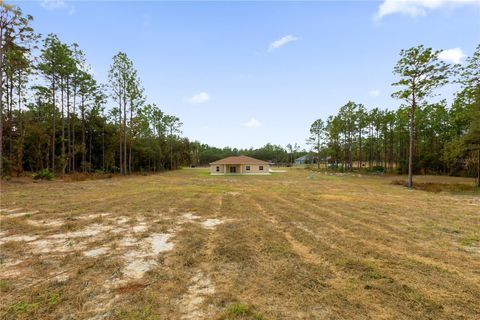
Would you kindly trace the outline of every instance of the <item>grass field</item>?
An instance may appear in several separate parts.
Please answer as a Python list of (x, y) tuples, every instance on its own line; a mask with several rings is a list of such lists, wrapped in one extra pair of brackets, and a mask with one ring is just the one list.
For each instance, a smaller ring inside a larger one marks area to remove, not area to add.
[[(0, 319), (480, 319), (480, 197), (478, 193), (456, 193), (409, 190), (392, 182), (396, 177), (320, 174), (298, 168), (268, 176), (209, 176), (204, 169), (186, 169), (164, 174), (79, 182), (48, 182), (12, 181), (2, 184), (0, 246)], [(421, 177), (422, 182), (473, 183), (470, 179)]]

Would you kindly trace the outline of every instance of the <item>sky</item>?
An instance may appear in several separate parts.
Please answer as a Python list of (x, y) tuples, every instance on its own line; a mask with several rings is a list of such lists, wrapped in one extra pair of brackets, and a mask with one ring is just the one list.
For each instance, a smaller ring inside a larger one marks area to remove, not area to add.
[[(449, 63), (463, 63), (480, 42), (480, 0), (456, 0), (312, 1), (266, 1), (260, 2), (206, 1), (80, 1), (46, 0), (40, 1), (10, 1), (34, 17), (33, 28), (43, 35), (55, 32), (64, 43), (79, 43), (99, 82), (106, 83), (112, 57), (119, 51), (125, 52), (133, 61), (145, 89), (148, 103), (154, 103), (167, 113), (181, 117), (183, 136), (219, 147), (229, 146), (240, 148), (259, 147), (269, 142), (282, 145), (297, 143), (306, 148), (310, 124), (318, 118), (326, 119), (350, 100), (363, 104), (369, 109), (374, 107), (396, 109), (401, 102), (390, 97), (394, 89), (391, 85), (396, 79), (392, 72), (401, 50), (421, 44), (444, 51), (440, 57)], [(451, 99), (454, 88), (446, 87), (437, 98)]]

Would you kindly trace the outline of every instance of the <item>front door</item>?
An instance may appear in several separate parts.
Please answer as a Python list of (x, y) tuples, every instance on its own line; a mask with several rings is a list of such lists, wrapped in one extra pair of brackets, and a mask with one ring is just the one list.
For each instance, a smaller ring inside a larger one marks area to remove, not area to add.
[(236, 173), (236, 167), (232, 166), (230, 168), (230, 173)]

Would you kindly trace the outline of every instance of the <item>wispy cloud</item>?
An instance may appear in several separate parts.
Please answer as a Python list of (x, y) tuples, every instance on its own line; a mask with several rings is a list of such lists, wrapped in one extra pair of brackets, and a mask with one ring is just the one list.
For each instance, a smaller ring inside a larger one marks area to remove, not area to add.
[(462, 48), (451, 48), (453, 49), (444, 50), (439, 54), (438, 58), (444, 61), (452, 63), (457, 64), (461, 63), (465, 55), (461, 49)]
[(262, 125), (260, 121), (254, 118), (251, 118), (251, 119), (243, 124), (245, 127), (252, 128), (260, 127)]
[(41, 6), (48, 10), (52, 10), (66, 8), (67, 6), (67, 5), (64, 0), (42, 0), (41, 2)]
[(76, 13), (75, 8), (73, 5), (69, 4), (64, 0), (42, 0), (40, 3), (42, 7), (46, 9), (47, 10), (67, 10), (67, 15), (72, 15)]
[(279, 39), (278, 39), (271, 43), (268, 49), (269, 52), (271, 52), (291, 42), (298, 40), (298, 38), (292, 35), (287, 35), (283, 37)]
[(147, 14), (144, 14), (142, 18), (142, 24), (144, 28), (145, 26), (145, 28), (150, 26), (151, 22), (151, 16)]
[(381, 93), (380, 90), (374, 89), (372, 90), (371, 90), (367, 93), (372, 97), (378, 97), (380, 94)]
[(186, 99), (187, 102), (193, 104), (200, 104), (208, 102), (210, 100), (210, 96), (206, 92), (203, 92), (196, 94)]
[(430, 11), (444, 7), (450, 6), (450, 7), (469, 4), (475, 5), (479, 6), (480, 1), (476, 0), (384, 0), (382, 4), (379, 7), (377, 12), (374, 16), (375, 20), (379, 20), (388, 15), (396, 14), (400, 14), (407, 15), (413, 17), (420, 16), (424, 16)]

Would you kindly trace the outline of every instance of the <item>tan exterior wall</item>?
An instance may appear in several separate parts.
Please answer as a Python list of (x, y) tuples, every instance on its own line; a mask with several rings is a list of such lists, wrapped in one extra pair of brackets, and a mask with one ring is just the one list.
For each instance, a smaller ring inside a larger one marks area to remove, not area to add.
[[(229, 165), (219, 164), (217, 165), (214, 164), (210, 165), (210, 173), (213, 174), (231, 174), (230, 171), (230, 167), (236, 167), (236, 171), (235, 174), (269, 174), (269, 171), (270, 167), (268, 164), (264, 165), (253, 164), (249, 165)], [(249, 166), (251, 170), (247, 170), (247, 166)], [(263, 166), (263, 170), (260, 170), (260, 166)], [(217, 172), (217, 166), (219, 170)]]
[[(261, 165), (254, 164), (250, 165), (241, 165), (242, 167), (242, 173), (245, 174), (268, 174), (269, 172), (269, 167), (271, 167), (267, 164), (268, 165)], [(263, 170), (260, 170), (260, 166), (263, 166)], [(251, 167), (250, 168), (250, 170), (247, 170), (247, 166)]]
[[(224, 174), (224, 169), (225, 165), (210, 165), (210, 172), (214, 174)], [(217, 172), (216, 168), (219, 167), (219, 171)]]

